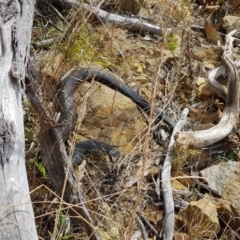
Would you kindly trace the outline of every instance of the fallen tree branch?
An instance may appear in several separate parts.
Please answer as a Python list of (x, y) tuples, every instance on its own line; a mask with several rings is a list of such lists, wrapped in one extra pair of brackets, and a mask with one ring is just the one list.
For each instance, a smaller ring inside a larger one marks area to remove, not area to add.
[(81, 4), (85, 9), (89, 11), (96, 16), (105, 23), (113, 23), (117, 25), (118, 26), (124, 27), (130, 30), (137, 30), (143, 32), (160, 36), (163, 36), (166, 31), (170, 31), (171, 29), (166, 28), (162, 28), (158, 26), (148, 23), (136, 18), (131, 18), (125, 17), (107, 12), (99, 8), (85, 4)]
[(171, 31), (171, 29), (169, 28), (163, 28), (147, 22), (142, 20), (138, 18), (134, 18), (124, 17), (116, 14), (110, 13), (92, 5), (78, 2), (80, 1), (74, 0), (51, 0), (55, 3), (61, 4), (64, 3), (71, 6), (76, 7), (81, 7), (88, 11), (90, 13), (94, 15), (102, 21), (102, 22), (107, 23), (112, 23), (118, 26), (124, 27), (130, 30), (135, 30), (146, 33), (157, 35), (159, 36), (163, 36), (166, 31)]
[(136, 222), (138, 225), (140, 229), (142, 234), (143, 240), (148, 240), (148, 236), (143, 223), (139, 216), (136, 216)]
[[(226, 36), (226, 42), (224, 52), (222, 58), (222, 60), (228, 75), (228, 92), (227, 96), (226, 105), (221, 119), (217, 125), (209, 129), (200, 131), (190, 132), (181, 132), (176, 136), (176, 140), (179, 144), (196, 148), (202, 148), (208, 146), (217, 142), (228, 136), (228, 135), (236, 125), (238, 120), (239, 113), (239, 73), (235, 62), (233, 58), (232, 50), (233, 42), (235, 38), (231, 36), (237, 31), (235, 30), (231, 32)], [(214, 70), (215, 74), (218, 73)]]
[[(147, 22), (140, 19), (141, 17), (130, 18), (107, 12), (99, 8), (104, 0), (97, 5), (96, 7), (92, 5), (81, 3), (79, 1), (75, 0), (51, 0), (52, 3), (60, 5), (64, 4), (70, 6), (74, 7), (76, 8), (81, 6), (82, 7), (86, 10), (94, 15), (99, 18), (102, 22), (107, 23), (112, 23), (118, 26), (124, 27), (130, 30), (134, 30), (155, 35), (162, 36), (167, 32), (171, 32), (173, 30), (170, 28), (163, 28)], [(195, 31), (198, 30), (204, 31), (204, 27), (195, 25), (191, 25), (190, 28)], [(185, 24), (184, 26), (179, 25), (178, 27), (181, 28), (186, 28)], [(225, 34), (218, 32), (221, 35), (225, 36)]]
[(44, 107), (43, 101), (38, 95), (36, 90), (40, 84), (42, 80), (39, 74), (29, 61), (28, 63), (27, 72), (25, 81), (26, 83), (26, 93), (32, 105), (38, 116), (41, 129), (40, 139), (41, 153), (42, 159), (48, 171), (49, 177), (53, 186), (57, 193), (60, 197), (62, 194), (65, 179), (66, 177), (66, 185), (64, 193), (64, 198), (65, 202), (73, 205), (74, 206), (70, 209), (73, 216), (78, 216), (82, 224), (88, 235), (90, 240), (99, 240), (101, 239), (99, 235), (96, 231), (94, 227), (94, 223), (88, 211), (82, 191), (80, 187), (80, 183), (76, 182), (77, 177), (75, 176), (72, 167), (68, 166), (69, 159), (64, 144), (55, 128), (51, 124), (53, 121), (47, 111)]
[(189, 110), (185, 108), (182, 112), (181, 117), (174, 128), (173, 131), (168, 148), (166, 158), (162, 169), (161, 178), (161, 182), (163, 194), (164, 204), (164, 216), (163, 233), (163, 238), (166, 240), (171, 240), (173, 239), (174, 227), (174, 204), (171, 185), (171, 175), (172, 159), (175, 140), (175, 136), (182, 128), (185, 124), (187, 120), (187, 116)]

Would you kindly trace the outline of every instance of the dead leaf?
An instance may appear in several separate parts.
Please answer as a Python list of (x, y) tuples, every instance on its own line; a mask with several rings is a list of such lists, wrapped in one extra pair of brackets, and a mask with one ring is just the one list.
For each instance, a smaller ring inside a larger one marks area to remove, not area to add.
[(155, 166), (151, 167), (151, 168), (147, 176), (145, 177), (149, 180), (152, 180), (154, 176), (155, 177), (158, 176), (160, 169), (159, 171), (159, 166)]
[(218, 108), (219, 109), (215, 112), (207, 114), (203, 114), (201, 109), (192, 107), (190, 107), (190, 116), (193, 117), (198, 120), (205, 122), (213, 122), (220, 119), (222, 116), (222, 111)]
[[(213, 92), (213, 91), (207, 82), (205, 80), (205, 82), (199, 85), (198, 90), (198, 95), (199, 99), (205, 99), (214, 93)], [(197, 84), (200, 83), (201, 79), (200, 79)]]
[(216, 207), (214, 203), (207, 199), (202, 199), (198, 201), (193, 201), (185, 208), (180, 210), (178, 216), (183, 219), (185, 223), (188, 230), (188, 234), (190, 239), (201, 239), (206, 238), (211, 239), (215, 237), (216, 235), (220, 230), (219, 220), (218, 220)]
[(158, 224), (156, 223), (163, 219), (164, 213), (164, 211), (162, 210), (160, 210), (154, 206), (148, 206), (143, 212), (144, 216), (150, 221), (154, 223), (154, 225)]
[(196, 81), (197, 86), (199, 86), (203, 84), (206, 84), (206, 79), (202, 77), (198, 77)]
[(133, 66), (133, 67), (138, 74), (139, 72), (139, 74), (143, 72), (142, 66), (138, 63), (134, 63)]
[(212, 18), (214, 11), (213, 11), (205, 21), (204, 25), (204, 29), (206, 36), (207, 40), (211, 41), (216, 44), (219, 42), (222, 44), (222, 38), (221, 36), (217, 31), (212, 25)]

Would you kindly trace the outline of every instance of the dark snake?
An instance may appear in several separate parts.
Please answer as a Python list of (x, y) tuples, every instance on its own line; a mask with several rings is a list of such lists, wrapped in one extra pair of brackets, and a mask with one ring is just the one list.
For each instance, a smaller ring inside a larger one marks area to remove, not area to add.
[[(79, 70), (73, 70), (68, 73), (62, 80), (57, 87), (57, 97), (60, 105), (61, 121), (63, 123), (59, 130), (60, 133), (64, 142), (68, 140), (71, 132), (75, 127), (77, 119), (76, 110), (76, 105), (74, 99), (74, 94), (75, 90), (79, 85), (85, 81), (90, 82), (95, 81), (105, 85), (110, 88), (114, 90), (119, 92), (130, 99), (147, 114), (150, 115), (151, 109), (152, 107), (150, 103), (141, 96), (134, 90), (119, 79), (113, 75), (109, 73), (102, 70), (96, 69), (83, 69)], [(119, 150), (115, 147), (110, 145), (93, 140), (88, 140), (82, 142), (76, 143), (75, 148), (73, 154), (73, 163), (77, 165), (81, 162), (83, 157), (87, 152), (92, 151), (102, 151), (106, 153), (111, 158), (118, 158), (120, 154)], [(155, 108), (154, 113), (154, 125), (162, 121), (172, 128), (175, 126), (175, 122), (161, 111)]]

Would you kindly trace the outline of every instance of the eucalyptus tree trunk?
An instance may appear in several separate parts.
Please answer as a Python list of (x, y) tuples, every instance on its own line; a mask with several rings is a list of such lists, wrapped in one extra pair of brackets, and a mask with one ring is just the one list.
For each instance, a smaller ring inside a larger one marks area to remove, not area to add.
[(4, 240), (17, 239), (38, 239), (36, 229), (33, 211), (29, 191), (28, 181), (26, 173), (25, 162), (25, 144), (23, 118), (23, 110), (21, 100), (21, 95), (22, 87), (24, 87), (25, 69), (30, 47), (30, 40), (34, 9), (35, 0), (0, 0), (0, 180), (1, 184), (0, 193), (0, 239)]

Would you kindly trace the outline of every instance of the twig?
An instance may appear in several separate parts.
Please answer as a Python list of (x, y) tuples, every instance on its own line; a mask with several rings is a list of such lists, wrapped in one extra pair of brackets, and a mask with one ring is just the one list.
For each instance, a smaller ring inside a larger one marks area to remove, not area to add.
[(198, 186), (207, 190), (211, 193), (217, 196), (218, 197), (222, 197), (222, 195), (219, 191), (212, 188), (206, 184), (205, 184), (201, 182), (197, 179), (194, 179), (195, 182)]
[(137, 215), (136, 217), (136, 221), (141, 231), (143, 239), (146, 240), (148, 240), (148, 236), (145, 229), (144, 225), (141, 220)]
[(164, 218), (163, 231), (163, 235), (165, 240), (171, 240), (173, 239), (174, 227), (174, 204), (171, 185), (170, 178), (171, 180), (171, 174), (172, 158), (175, 140), (175, 136), (182, 128), (185, 124), (187, 120), (188, 111), (189, 111), (186, 107), (182, 112), (180, 120), (177, 123), (173, 130), (173, 131), (168, 148), (167, 154), (165, 160), (163, 167), (161, 176), (162, 182), (162, 187), (164, 203), (165, 214)]
[(53, 43), (55, 41), (53, 40), (55, 39), (51, 38), (49, 39), (48, 39), (40, 41), (33, 43), (33, 45), (35, 45), (37, 47), (42, 47), (47, 46)]
[(56, 14), (64, 23), (65, 21), (65, 24), (69, 25), (70, 24), (63, 16), (52, 4), (47, 1), (49, 0), (45, 1), (45, 2)]
[(145, 221), (145, 223), (153, 232), (157, 237), (158, 233), (158, 232), (152, 225), (144, 215), (140, 214), (140, 218), (141, 218), (144, 223)]

